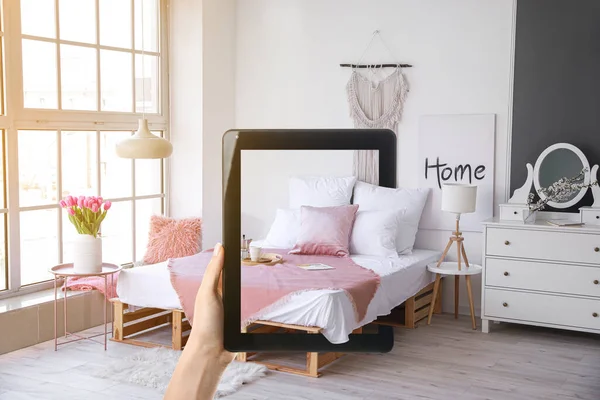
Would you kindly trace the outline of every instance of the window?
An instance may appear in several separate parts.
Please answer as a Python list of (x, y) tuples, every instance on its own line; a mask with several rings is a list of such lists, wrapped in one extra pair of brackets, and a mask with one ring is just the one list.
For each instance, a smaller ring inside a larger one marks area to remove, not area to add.
[(76, 234), (65, 213), (56, 203), (67, 195), (98, 195), (114, 203), (102, 225), (103, 257), (107, 262), (122, 263), (141, 259), (145, 250), (150, 216), (166, 211), (165, 160), (130, 160), (118, 158), (113, 150), (117, 142), (133, 133), (143, 112), (155, 134), (168, 137), (167, 81), (164, 19), (166, 6), (162, 0), (0, 0), (0, 156), (0, 298), (21, 290), (34, 290), (46, 286), (51, 277), (47, 270), (53, 265), (72, 261), (72, 241)]

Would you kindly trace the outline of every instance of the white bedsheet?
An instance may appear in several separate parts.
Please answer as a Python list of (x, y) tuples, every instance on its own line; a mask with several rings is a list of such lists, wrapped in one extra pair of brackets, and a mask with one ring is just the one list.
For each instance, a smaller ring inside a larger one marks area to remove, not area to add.
[[(380, 316), (389, 314), (392, 309), (414, 295), (425, 286), (433, 281), (433, 275), (426, 270), (426, 265), (437, 260), (441, 254), (436, 251), (415, 249), (412, 254), (401, 256), (397, 259), (367, 256), (352, 256), (351, 258), (358, 264), (373, 271), (381, 276), (381, 284), (369, 306), (365, 318), (357, 324), (352, 304), (343, 290), (320, 290), (303, 292), (293, 295), (291, 300), (273, 308), (269, 313), (264, 315), (261, 319), (291, 324), (321, 327), (323, 335), (332, 343), (337, 344), (346, 342), (350, 333), (355, 329), (368, 323)], [(166, 262), (157, 264), (123, 270), (118, 278), (117, 293), (123, 303), (143, 307), (153, 307), (167, 309), (181, 309), (180, 303), (177, 295), (171, 285)]]

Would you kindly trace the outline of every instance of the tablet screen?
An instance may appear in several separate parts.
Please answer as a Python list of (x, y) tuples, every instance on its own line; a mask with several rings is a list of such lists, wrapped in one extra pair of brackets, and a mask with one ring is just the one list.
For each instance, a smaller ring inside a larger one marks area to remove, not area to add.
[[(248, 333), (284, 332), (284, 329), (267, 329), (263, 326), (276, 323), (294, 326), (319, 328), (335, 342), (346, 340), (352, 326), (358, 323), (353, 314), (356, 300), (364, 303), (367, 299), (352, 299), (350, 285), (343, 272), (355, 264), (349, 257), (350, 238), (357, 207), (350, 203), (356, 179), (353, 172), (354, 150), (242, 150), (241, 165), (241, 302), (243, 325)], [(257, 319), (260, 323), (246, 324)], [(368, 279), (370, 274), (365, 273), (363, 278)], [(357, 281), (355, 287), (365, 283)], [(359, 277), (361, 271), (353, 270)]]

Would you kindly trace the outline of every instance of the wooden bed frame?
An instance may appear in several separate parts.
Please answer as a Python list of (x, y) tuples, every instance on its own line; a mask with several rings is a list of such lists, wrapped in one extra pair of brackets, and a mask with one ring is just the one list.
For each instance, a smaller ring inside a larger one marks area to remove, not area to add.
[[(141, 308), (134, 311), (129, 310), (128, 305), (121, 302), (117, 299), (110, 299), (114, 307), (113, 332), (112, 341), (126, 343), (146, 347), (169, 347), (175, 350), (181, 350), (186, 343), (191, 328), (182, 310), (167, 310), (155, 308)], [(395, 308), (390, 315), (377, 319), (374, 324), (386, 325), (414, 329), (419, 322), (427, 318), (433, 295), (433, 283), (431, 283), (401, 305)], [(258, 353), (237, 353), (236, 360), (243, 362), (254, 362), (262, 364), (273, 370), (313, 377), (321, 376), (319, 370), (341, 357), (344, 353), (325, 353), (307, 352), (305, 368), (298, 368), (271, 363), (255, 359)], [(309, 334), (317, 334), (321, 333), (321, 328), (285, 324), (268, 321), (257, 321), (244, 330), (256, 333), (297, 332), (305, 332)], [(171, 325), (172, 333), (172, 346), (136, 339), (140, 334)], [(441, 313), (441, 292), (437, 298), (434, 307), (434, 313)], [(362, 328), (359, 328), (352, 333), (362, 333)]]
[[(177, 350), (182, 350), (187, 341), (191, 327), (182, 310), (168, 310), (156, 308), (140, 308), (134, 311), (129, 310), (129, 306), (121, 302), (116, 297), (110, 300), (113, 304), (114, 313), (113, 322), (113, 334), (112, 341), (126, 343), (144, 347), (167, 347)], [(166, 326), (171, 325), (172, 332), (171, 336), (172, 340), (171, 346), (136, 339), (137, 336)]]

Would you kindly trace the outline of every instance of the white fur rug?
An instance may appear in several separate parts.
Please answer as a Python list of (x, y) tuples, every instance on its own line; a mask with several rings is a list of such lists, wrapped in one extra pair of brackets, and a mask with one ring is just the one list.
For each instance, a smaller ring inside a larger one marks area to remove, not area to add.
[[(113, 363), (106, 368), (97, 372), (95, 376), (125, 383), (130, 383), (156, 389), (162, 393), (165, 392), (181, 353), (167, 348), (146, 348), (133, 355)], [(265, 366), (253, 363), (244, 363), (233, 361), (225, 371), (218, 386), (215, 398), (226, 396), (235, 392), (244, 384), (252, 382), (266, 375), (267, 370)]]

